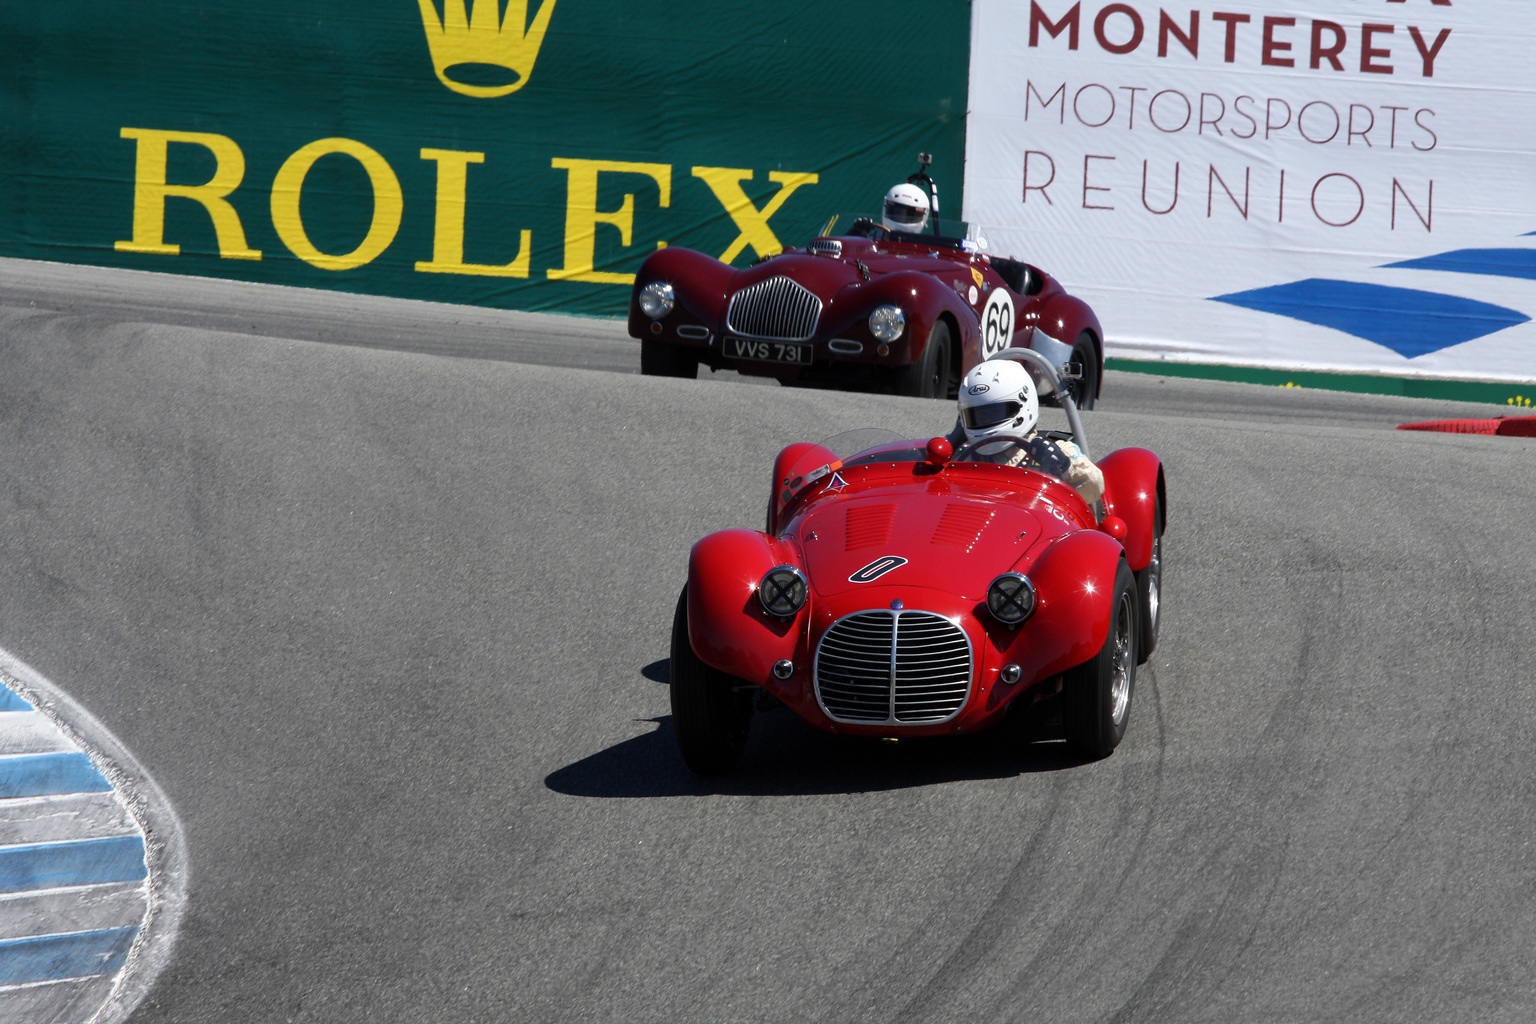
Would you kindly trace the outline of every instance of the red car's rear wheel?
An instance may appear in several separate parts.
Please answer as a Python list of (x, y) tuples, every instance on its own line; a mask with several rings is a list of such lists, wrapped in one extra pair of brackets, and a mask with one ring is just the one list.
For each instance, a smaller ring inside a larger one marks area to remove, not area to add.
[(732, 769), (746, 745), (753, 709), (753, 688), (748, 684), (706, 664), (693, 651), (688, 635), (687, 590), (685, 586), (676, 607), (672, 632), (669, 674), (673, 727), (683, 759), (694, 772), (701, 775), (724, 774)]
[(1153, 516), (1153, 536), (1151, 556), (1148, 566), (1136, 573), (1140, 622), (1138, 663), (1145, 663), (1156, 648), (1160, 621), (1160, 609), (1162, 566), (1163, 503), (1160, 495), (1156, 500)]

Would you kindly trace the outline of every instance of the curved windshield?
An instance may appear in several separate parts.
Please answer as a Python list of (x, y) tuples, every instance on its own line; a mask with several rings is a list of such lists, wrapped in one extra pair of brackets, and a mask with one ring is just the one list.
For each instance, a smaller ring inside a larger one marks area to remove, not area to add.
[(1047, 438), (1060, 433), (1052, 431), (1045, 436), (1014, 437), (1006, 436), (989, 438), (964, 446), (956, 452), (951, 460), (956, 463), (985, 463), (1023, 468), (1046, 474), (1064, 480), (1071, 463), (1064, 453)]
[(965, 222), (945, 218), (941, 223), (942, 235), (934, 232), (934, 219), (922, 232), (901, 230), (887, 231), (880, 217), (859, 215), (851, 217), (833, 214), (818, 234), (823, 237), (845, 236), (867, 238), (877, 241), (886, 239), (959, 250), (971, 253), (987, 250), (987, 241)]
[(916, 462), (927, 460), (926, 439), (914, 440), (896, 432), (881, 428), (861, 428), (841, 433), (820, 442), (820, 447), (831, 451), (843, 467), (879, 462)]
[[(847, 465), (860, 461), (875, 461), (875, 456), (890, 451), (913, 447), (915, 442), (899, 433), (881, 428), (860, 428), (840, 433), (820, 442), (821, 447), (828, 449)], [(865, 459), (857, 458), (865, 453), (872, 457)], [(885, 461), (900, 461), (886, 456)]]

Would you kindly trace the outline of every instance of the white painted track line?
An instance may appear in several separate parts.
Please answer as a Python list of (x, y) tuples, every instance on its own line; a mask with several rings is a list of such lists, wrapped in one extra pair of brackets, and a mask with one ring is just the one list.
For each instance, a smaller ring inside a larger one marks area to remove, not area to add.
[(93, 1017), (111, 997), (116, 978), (97, 977), (83, 980), (72, 980), (23, 986), (0, 988), (0, 1019), (10, 1024), (71, 1024), (102, 1019)]
[(131, 834), (139, 829), (127, 808), (113, 792), (65, 794), (3, 801), (3, 813), (0, 817), (0, 847)]
[(99, 930), (117, 927), (125, 921), (135, 921), (144, 915), (145, 903), (143, 883), (114, 883), (98, 886), (60, 888), (36, 892), (8, 894), (0, 898), (0, 934), (8, 938)]
[(47, 717), (35, 711), (0, 713), (0, 756), (70, 750), (77, 749)]

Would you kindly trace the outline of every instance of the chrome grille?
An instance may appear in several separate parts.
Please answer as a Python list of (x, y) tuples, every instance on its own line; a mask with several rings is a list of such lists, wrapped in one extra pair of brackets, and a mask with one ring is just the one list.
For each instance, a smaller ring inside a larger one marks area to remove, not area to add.
[(872, 610), (854, 613), (837, 621), (823, 635), (816, 653), (815, 682), (818, 699), (824, 711), (834, 720), (853, 723), (925, 724), (946, 721), (960, 712), (969, 693), (971, 673), (971, 643), (962, 629), (951, 621), (929, 612)]
[(821, 301), (812, 293), (787, 277), (777, 276), (760, 282), (739, 291), (732, 297), (727, 313), (727, 327), (733, 333), (744, 337), (789, 341), (805, 341), (814, 335), (822, 306)]

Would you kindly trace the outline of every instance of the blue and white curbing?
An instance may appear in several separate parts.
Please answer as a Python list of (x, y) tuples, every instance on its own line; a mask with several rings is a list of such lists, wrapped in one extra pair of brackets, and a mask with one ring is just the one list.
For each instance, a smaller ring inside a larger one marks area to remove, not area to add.
[(127, 1018), (149, 989), (172, 952), (183, 909), (187, 870), (181, 826), (169, 801), (129, 752), (92, 716), (42, 676), (0, 648), (0, 1020), (8, 1024), (114, 1024)]

